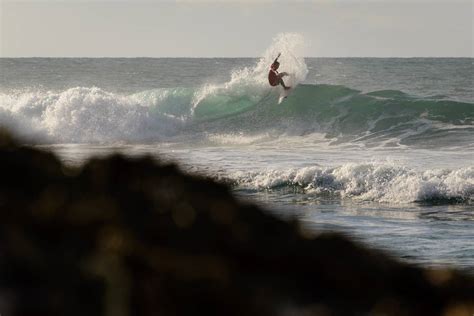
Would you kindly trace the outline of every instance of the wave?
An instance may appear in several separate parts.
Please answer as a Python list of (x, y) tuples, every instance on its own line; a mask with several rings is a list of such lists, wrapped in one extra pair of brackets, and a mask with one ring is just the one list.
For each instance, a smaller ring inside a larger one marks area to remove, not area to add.
[(196, 135), (241, 134), (251, 136), (262, 134), (303, 136), (313, 133), (323, 133), (326, 139), (333, 144), (349, 142), (390, 146), (432, 146), (472, 145), (472, 137), (474, 130), (474, 104), (441, 99), (419, 98), (407, 95), (400, 91), (380, 91), (365, 93), (343, 86), (315, 85), (302, 84), (297, 87), (284, 103), (278, 104), (279, 91), (245, 84), (238, 84), (228, 87), (219, 87), (202, 97), (202, 89), (184, 88), (150, 90), (130, 95), (113, 94), (96, 87), (78, 87), (59, 92), (43, 91), (24, 92), (13, 94), (0, 94), (0, 124), (15, 130), (21, 137), (53, 142), (68, 142), (159, 141), (168, 137)]
[(249, 190), (296, 190), (301, 193), (319, 196), (327, 196), (327, 195), (364, 201), (373, 201), (386, 203), (401, 204), (417, 202), (428, 203), (465, 203), (470, 204), (474, 203), (474, 167), (468, 167), (452, 170), (438, 169), (422, 171), (417, 171), (404, 166), (387, 163), (367, 163), (363, 164), (349, 163), (336, 167), (322, 167), (318, 166), (295, 169), (278, 170), (276, 169), (257, 172), (238, 172), (231, 174), (219, 180), (230, 183), (239, 188)]
[(143, 104), (133, 96), (124, 96), (107, 92), (97, 88), (76, 87), (60, 92), (43, 91), (21, 93), (12, 95), (0, 94), (0, 124), (14, 130), (20, 137), (37, 141), (81, 143), (110, 142), (123, 140), (130, 141), (136, 141), (157, 140), (157, 137), (165, 135), (176, 126), (176, 119), (165, 116), (153, 116), (149, 104)]

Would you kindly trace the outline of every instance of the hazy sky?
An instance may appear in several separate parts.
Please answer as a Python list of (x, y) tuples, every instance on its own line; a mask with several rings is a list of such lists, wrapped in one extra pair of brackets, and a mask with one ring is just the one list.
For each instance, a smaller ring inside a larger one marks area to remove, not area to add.
[(56, 57), (135, 57), (139, 56), (160, 57), (219, 57), (260, 56), (277, 33), (289, 31), (301, 33), (309, 43), (308, 56), (340, 56), (411, 57), (415, 56), (452, 57), (474, 57), (473, 21), (474, 11), (472, 0), (414, 1), (364, 0), (273, 1), (269, 0), (223, 1), (162, 0), (148, 1), (24, 1), (0, 0), (0, 57), (13, 57), (47, 56)]

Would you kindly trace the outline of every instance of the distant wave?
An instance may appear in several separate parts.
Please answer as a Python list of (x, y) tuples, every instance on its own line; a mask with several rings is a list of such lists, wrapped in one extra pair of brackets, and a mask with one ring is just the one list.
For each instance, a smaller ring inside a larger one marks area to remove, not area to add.
[(349, 163), (336, 167), (311, 167), (281, 170), (274, 169), (257, 172), (236, 172), (220, 180), (230, 183), (239, 188), (250, 190), (282, 190), (295, 189), (304, 194), (323, 195), (330, 195), (342, 198), (349, 198), (358, 200), (400, 204), (417, 202), (430, 203), (465, 203), (470, 204), (474, 203), (474, 167), (468, 167), (452, 170), (445, 170), (437, 169), (422, 171), (418, 171), (402, 166), (386, 163), (369, 163), (363, 164)]

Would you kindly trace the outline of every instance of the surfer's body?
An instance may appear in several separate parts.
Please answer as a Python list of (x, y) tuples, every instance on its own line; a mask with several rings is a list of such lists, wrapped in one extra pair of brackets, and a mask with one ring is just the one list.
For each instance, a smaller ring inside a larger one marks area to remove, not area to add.
[(278, 54), (278, 55), (272, 64), (270, 68), (268, 76), (269, 84), (272, 86), (282, 85), (285, 89), (290, 89), (291, 87), (286, 86), (282, 78), (288, 75), (286, 72), (279, 73), (278, 71), (279, 65), (278, 58), (279, 58), (281, 54)]

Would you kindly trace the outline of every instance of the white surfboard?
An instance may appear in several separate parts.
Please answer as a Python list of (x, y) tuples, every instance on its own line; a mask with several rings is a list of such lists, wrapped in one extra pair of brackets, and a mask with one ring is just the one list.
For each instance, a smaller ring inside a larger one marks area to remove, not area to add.
[(293, 75), (291, 73), (284, 77), (283, 78), (286, 86), (290, 86), (292, 88), (288, 89), (285, 89), (281, 86), (279, 86), (280, 91), (280, 95), (278, 100), (278, 104), (281, 104), (288, 96), (294, 89), (297, 84)]
[(278, 101), (278, 104), (281, 104), (288, 96), (290, 94), (294, 88), (292, 87), (289, 89), (284, 89), (282, 86), (280, 94)]

